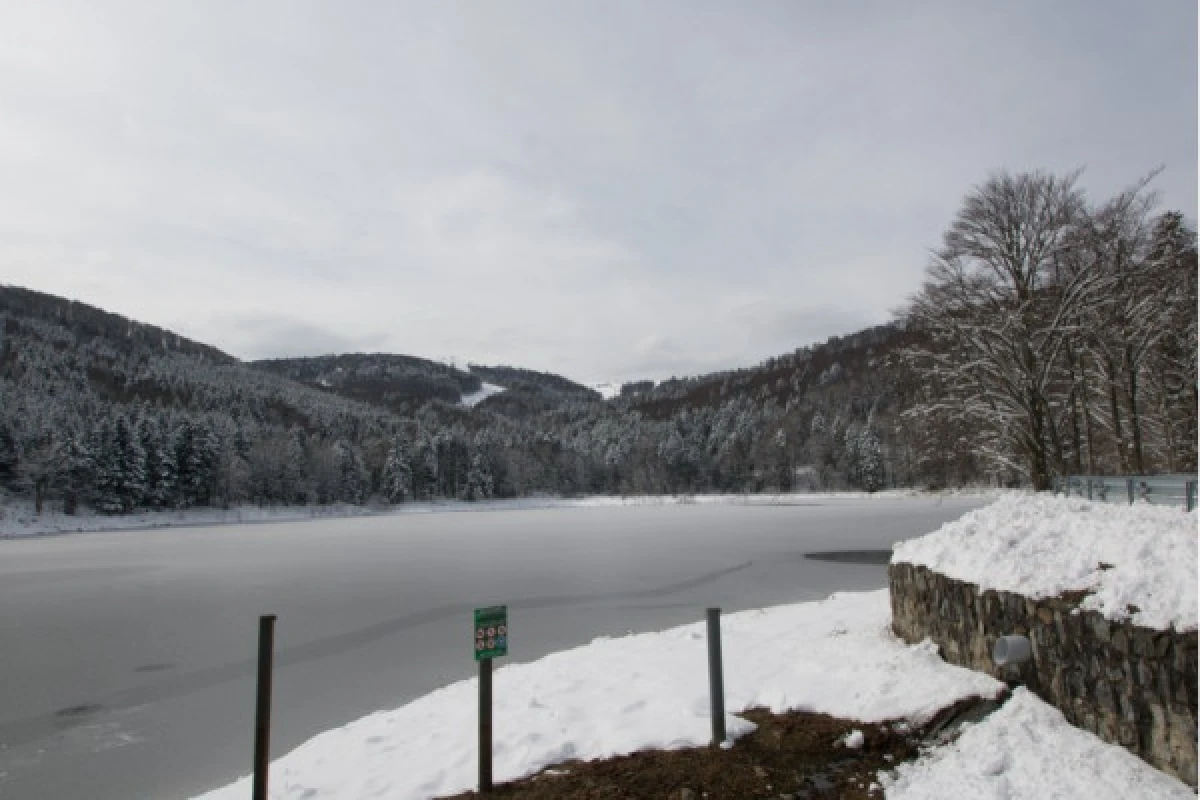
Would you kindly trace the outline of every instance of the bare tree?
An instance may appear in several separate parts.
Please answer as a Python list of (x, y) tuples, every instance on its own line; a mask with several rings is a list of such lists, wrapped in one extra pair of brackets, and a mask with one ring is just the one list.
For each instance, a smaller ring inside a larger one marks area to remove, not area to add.
[(1066, 340), (1077, 333), (1080, 311), (1103, 295), (1106, 277), (1095, 270), (1061, 271), (1057, 264), (1070, 247), (1085, 206), (1076, 184), (1078, 171), (1061, 177), (1042, 172), (1011, 174), (1002, 171), (969, 193), (927, 270), (925, 283), (907, 310), (908, 322), (927, 333), (930, 344), (913, 351), (912, 364), (926, 379), (942, 387), (938, 397), (921, 404), (913, 413), (955, 415), (976, 431), (977, 451), (996, 466), (1016, 469), (1038, 489), (1050, 488), (1053, 473), (1062, 469), (1062, 448), (1051, 406), (1052, 386)]
[(1169, 329), (1170, 304), (1166, 296), (1169, 286), (1156, 272), (1153, 208), (1158, 200), (1147, 188), (1157, 170), (1083, 217), (1081, 223), (1089, 269), (1102, 274), (1109, 289), (1085, 314), (1088, 330), (1085, 340), (1107, 390), (1107, 425), (1115, 441), (1120, 471), (1141, 474), (1146, 471), (1144, 389), (1149, 356)]
[(1147, 373), (1154, 396), (1163, 464), (1168, 471), (1196, 470), (1197, 416), (1197, 247), (1195, 230), (1189, 227), (1179, 212), (1168, 212), (1158, 217), (1154, 227), (1154, 242), (1150, 260), (1152, 279), (1159, 283), (1165, 307), (1161, 317), (1162, 333), (1149, 355)]

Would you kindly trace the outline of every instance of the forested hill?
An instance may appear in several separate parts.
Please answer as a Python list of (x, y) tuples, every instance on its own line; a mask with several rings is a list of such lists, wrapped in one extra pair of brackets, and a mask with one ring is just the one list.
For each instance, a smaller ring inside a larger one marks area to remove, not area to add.
[(471, 373), (492, 384), (504, 387), (506, 391), (490, 396), (480, 403), (481, 408), (511, 416), (527, 417), (540, 413), (573, 406), (600, 403), (603, 399), (598, 392), (561, 376), (508, 366), (484, 366), (471, 364), (469, 368)]
[(464, 396), (480, 391), (485, 381), (505, 390), (489, 396), (476, 405), (478, 409), (514, 417), (526, 417), (579, 405), (600, 402), (602, 397), (593, 390), (557, 375), (507, 366), (470, 365), (467, 372), (446, 364), (410, 356), (383, 354), (347, 354), (315, 357), (266, 360), (250, 362), (250, 366), (292, 379), (309, 386), (357, 400), (404, 415), (411, 415), (424, 405), (433, 401), (453, 405), (462, 402)]
[(886, 324), (847, 335), (832, 337), (822, 344), (802, 347), (792, 353), (768, 359), (758, 366), (654, 383), (645, 381), (626, 384), (616, 402), (624, 407), (657, 418), (667, 418), (683, 409), (716, 408), (732, 396), (741, 394), (785, 407), (804, 402), (820, 404), (820, 398), (858, 405), (864, 400), (878, 409), (898, 398), (903, 386), (893, 386), (892, 397), (871, 378), (885, 374), (895, 379), (893, 355), (921, 338), (918, 334), (908, 331), (901, 324)]
[(463, 395), (478, 391), (481, 387), (481, 378), (451, 366), (415, 357), (377, 353), (333, 355), (313, 357), (265, 360), (250, 362), (252, 367), (274, 373), (299, 382), (403, 414), (410, 414), (425, 403), (435, 400), (450, 404), (459, 403)]
[(84, 303), (19, 287), (0, 285), (0, 314), (10, 319), (39, 320), (48, 324), (59, 326), (70, 332), (77, 344), (84, 345), (93, 341), (103, 342), (108, 349), (127, 354), (132, 352), (175, 354), (197, 357), (212, 364), (227, 365), (235, 363), (237, 359), (211, 346), (196, 342), (169, 331), (93, 307)]
[[(82, 502), (108, 512), (204, 505), (354, 502), (523, 495), (535, 491), (570, 493), (650, 493), (688, 491), (738, 491), (792, 487), (799, 466), (805, 485), (880, 487), (886, 482), (918, 479), (896, 467), (901, 441), (881, 423), (896, 419), (895, 377), (877, 380), (883, 356), (846, 355), (827, 344), (816, 357), (796, 353), (759, 369), (663, 384), (641, 403), (603, 402), (596, 392), (557, 376), (511, 367), (472, 367), (469, 373), (422, 359), (383, 355), (350, 355), (245, 364), (211, 347), (81, 304), (22, 289), (0, 289), (0, 496), (11, 492), (70, 510)], [(506, 388), (469, 410), (456, 402), (482, 380)], [(789, 382), (781, 395), (774, 369), (785, 362), (814, 375)], [(764, 368), (773, 388), (762, 392), (758, 376)]]

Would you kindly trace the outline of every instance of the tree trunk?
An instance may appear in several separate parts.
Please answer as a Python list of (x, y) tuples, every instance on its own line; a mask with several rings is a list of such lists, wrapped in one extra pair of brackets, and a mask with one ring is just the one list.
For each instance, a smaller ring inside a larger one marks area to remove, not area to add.
[(1128, 458), (1128, 452), (1121, 423), (1118, 394), (1116, 366), (1112, 362), (1111, 358), (1106, 357), (1108, 368), (1108, 392), (1113, 434), (1118, 457), (1119, 470), (1123, 473), (1129, 473)]
[(1144, 474), (1145, 468), (1143, 454), (1142, 429), (1139, 407), (1139, 385), (1136, 365), (1130, 347), (1125, 348), (1125, 363), (1128, 385), (1127, 391), (1130, 413), (1130, 425), (1132, 450), (1131, 454), (1134, 473), (1139, 475)]
[(1090, 390), (1087, 380), (1086, 367), (1081, 365), (1080, 377), (1081, 383), (1081, 394), (1080, 398), (1082, 406), (1088, 455), (1088, 475), (1096, 475), (1095, 442), (1095, 434), (1090, 402)]
[(1035, 491), (1044, 491), (1052, 488), (1052, 484), (1046, 450), (1045, 409), (1035, 390), (1031, 389), (1029, 395), (1029, 428), (1026, 442), (1030, 467), (1030, 480)]

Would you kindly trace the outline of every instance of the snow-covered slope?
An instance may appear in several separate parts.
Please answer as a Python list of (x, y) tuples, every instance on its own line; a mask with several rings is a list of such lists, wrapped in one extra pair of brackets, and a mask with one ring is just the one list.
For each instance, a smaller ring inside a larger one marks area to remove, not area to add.
[(589, 387), (597, 392), (602, 396), (604, 400), (609, 400), (620, 395), (621, 385), (609, 382), (602, 383), (590, 384)]
[(1193, 630), (1197, 628), (1197, 513), (1139, 503), (1132, 506), (1112, 505), (1056, 496), (1011, 494), (943, 526), (936, 532), (896, 545), (892, 561), (925, 566), (951, 578), (989, 589), (1018, 593), (1033, 598), (1053, 597), (1074, 589), (1091, 592), (1082, 602), (1083, 609), (1099, 611), (1110, 619), (1131, 619), (1136, 624), (1159, 629)]
[(467, 394), (463, 394), (460, 401), (460, 405), (468, 407), (473, 407), (486, 398), (504, 391), (505, 387), (499, 386), (491, 383), (483, 382), (480, 389), (475, 392)]

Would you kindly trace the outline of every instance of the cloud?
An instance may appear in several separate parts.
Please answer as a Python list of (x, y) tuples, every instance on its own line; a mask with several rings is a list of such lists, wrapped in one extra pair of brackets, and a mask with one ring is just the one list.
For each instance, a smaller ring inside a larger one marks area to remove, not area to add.
[(285, 316), (226, 316), (213, 319), (206, 327), (218, 328), (223, 332), (222, 339), (241, 345), (233, 348), (247, 359), (290, 357), (376, 351), (389, 339), (385, 333), (374, 333), (361, 336), (348, 336), (302, 319)]
[(927, 256), (968, 189), (997, 167), (1067, 169), (1086, 163), (1084, 184), (1095, 197), (1115, 191), (1160, 162), (1163, 203), (1196, 219), (1196, 9), (1192, 4), (1016, 3), (988, 6), (944, 2), (821, 6), (614, 2), (593, 6), (549, 2), (310, 5), (213, 1), (184, 7), (138, 2), (101, 11), (87, 4), (7, 4), (0, 8), (0, 278), (62, 294), (179, 331), (246, 357), (369, 348), (544, 368), (586, 381), (656, 378), (736, 366), (883, 320), (918, 286)]

